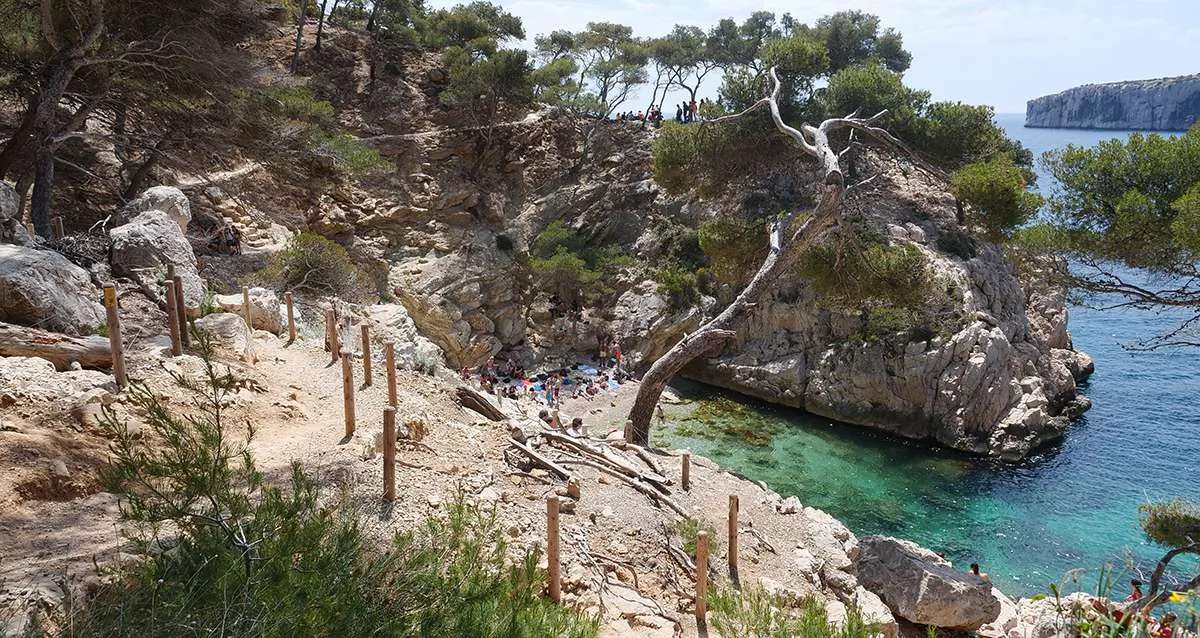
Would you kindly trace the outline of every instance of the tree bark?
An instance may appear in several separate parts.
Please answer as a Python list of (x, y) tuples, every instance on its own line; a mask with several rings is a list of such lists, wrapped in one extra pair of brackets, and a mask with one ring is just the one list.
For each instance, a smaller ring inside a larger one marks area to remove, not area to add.
[(38, 357), (48, 360), (59, 370), (66, 370), (72, 362), (79, 362), (84, 368), (101, 369), (112, 367), (112, 355), (108, 339), (100, 336), (76, 337), (58, 333), (0, 322), (0, 356), (15, 356)]
[(37, 234), (45, 238), (51, 237), (50, 211), (52, 206), (52, 197), (55, 165), (53, 150), (44, 144), (38, 150), (37, 158), (35, 162), (35, 175), (32, 194), (30, 202), (30, 217)]
[(297, 20), (297, 26), (294, 50), (290, 66), (290, 72), (295, 74), (298, 66), (303, 34), (303, 30), (306, 20), (306, 11), (308, 0), (300, 0), (299, 13)]
[[(328, 0), (322, 0), (321, 11), (319, 18), (314, 50), (320, 52), (323, 36), (323, 29), (327, 16), (326, 7), (328, 3)], [(340, 0), (335, 0), (332, 9), (329, 13), (335, 12)]]
[(628, 416), (633, 425), (633, 443), (648, 445), (651, 421), (658, 401), (667, 383), (690, 362), (707, 352), (720, 348), (731, 339), (753, 310), (773, 289), (780, 276), (791, 269), (796, 260), (828, 230), (836, 226), (841, 216), (841, 204), (847, 189), (839, 161), (841, 157), (830, 146), (829, 133), (847, 128), (870, 135), (878, 141), (905, 152), (922, 168), (941, 177), (941, 172), (923, 161), (903, 143), (884, 130), (872, 125), (887, 113), (881, 112), (869, 118), (859, 118), (856, 113), (843, 118), (831, 118), (814, 127), (806, 124), (797, 129), (782, 122), (777, 99), (781, 84), (773, 67), (770, 71), (772, 94), (740, 113), (715, 119), (712, 124), (737, 118), (763, 107), (768, 108), (776, 128), (797, 143), (805, 152), (820, 163), (823, 176), (817, 204), (811, 215), (798, 222), (799, 210), (786, 213), (769, 226), (769, 250), (766, 258), (750, 282), (727, 308), (678, 343), (653, 364), (642, 380), (637, 396)]
[(39, 101), (37, 95), (29, 97), (28, 106), (19, 126), (7, 142), (0, 154), (0, 179), (5, 178), (31, 137), (37, 118)]

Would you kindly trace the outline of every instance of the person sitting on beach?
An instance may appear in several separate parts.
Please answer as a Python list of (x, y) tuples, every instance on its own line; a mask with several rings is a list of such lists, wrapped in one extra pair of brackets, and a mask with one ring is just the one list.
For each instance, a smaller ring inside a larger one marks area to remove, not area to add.
[(569, 435), (576, 437), (585, 436), (585, 429), (583, 425), (583, 421), (581, 417), (576, 417), (571, 420), (570, 426), (567, 431)]
[(990, 578), (988, 574), (980, 571), (980, 567), (978, 563), (971, 563), (970, 568), (971, 573), (979, 578), (984, 581), (990, 583)]
[(1132, 592), (1121, 602), (1128, 603), (1135, 602), (1139, 600), (1143, 597), (1143, 593), (1141, 589), (1142, 584), (1143, 584), (1141, 580), (1135, 578), (1130, 581)]
[(1173, 626), (1178, 616), (1173, 612), (1167, 612), (1159, 622), (1157, 629), (1153, 633), (1154, 638), (1173, 638), (1174, 630)]

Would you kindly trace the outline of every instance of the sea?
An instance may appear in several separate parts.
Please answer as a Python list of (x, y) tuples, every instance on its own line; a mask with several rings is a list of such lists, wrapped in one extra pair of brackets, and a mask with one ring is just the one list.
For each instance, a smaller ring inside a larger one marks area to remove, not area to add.
[[(1136, 352), (1126, 346), (1175, 326), (1187, 314), (1133, 309), (1097, 310), (1090, 304), (1070, 306), (1069, 325), (1075, 347), (1093, 356), (1097, 372), (1080, 388), (1094, 406), (1068, 429), (1065, 438), (1017, 464), (1002, 463), (911, 442), (682, 380), (674, 390), (688, 402), (656, 438), (659, 445), (690, 448), (729, 469), (765, 483), (784, 496), (797, 496), (803, 504), (823, 509), (846, 523), (857, 535), (884, 534), (907, 538), (943, 554), (961, 568), (975, 561), (1011, 597), (1048, 593), (1052, 583), (1064, 591), (1093, 590), (1104, 571), (1116, 580), (1116, 594), (1123, 595), (1130, 577), (1149, 572), (1164, 550), (1145, 539), (1139, 526), (1139, 504), (1174, 497), (1200, 497), (1200, 348)], [(1022, 114), (998, 114), (997, 123), (1039, 157), (1045, 151), (1071, 144), (1089, 146), (1105, 139), (1128, 136), (1126, 131), (1024, 128)], [(1039, 168), (1039, 190), (1054, 188), (1053, 178)], [(1180, 567), (1200, 568), (1194, 561)]]

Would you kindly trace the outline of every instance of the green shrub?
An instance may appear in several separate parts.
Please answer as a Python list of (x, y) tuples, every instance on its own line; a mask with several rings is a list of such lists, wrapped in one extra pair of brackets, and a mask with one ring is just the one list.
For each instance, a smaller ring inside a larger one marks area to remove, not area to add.
[(698, 244), (710, 263), (710, 269), (719, 282), (733, 285), (739, 283), (756, 270), (765, 258), (768, 245), (766, 230), (766, 219), (749, 220), (723, 216), (702, 223), (698, 230)]
[(969, 223), (982, 229), (986, 237), (992, 241), (1001, 241), (1010, 236), (1014, 230), (1032, 219), (1043, 203), (1041, 196), (1026, 190), (1026, 178), (1023, 171), (1006, 156), (998, 156), (991, 160), (968, 165), (951, 174), (951, 190), (956, 197), (968, 206), (967, 217)]
[(846, 617), (838, 627), (830, 623), (824, 605), (814, 597), (807, 597), (800, 603), (798, 613), (794, 614), (784, 608), (784, 601), (760, 587), (748, 587), (740, 590), (724, 587), (714, 587), (709, 592), (708, 600), (711, 626), (721, 635), (746, 638), (873, 638), (881, 635), (878, 627), (865, 621), (860, 611), (852, 606), (847, 609)]
[(654, 271), (653, 278), (661, 292), (667, 295), (674, 306), (682, 308), (694, 303), (700, 298), (700, 283), (696, 272), (691, 271), (677, 263), (672, 263)]
[(323, 128), (330, 128), (336, 126), (336, 111), (330, 102), (316, 98), (308, 87), (304, 86), (269, 88), (263, 93), (270, 103), (269, 109), (273, 114), (286, 119), (316, 125)]
[(614, 291), (609, 284), (623, 269), (636, 265), (636, 260), (617, 245), (593, 247), (573, 229), (556, 220), (540, 233), (532, 243), (528, 260), (528, 266), (534, 285), (541, 290), (553, 294), (566, 303), (583, 305), (595, 303)]
[(390, 165), (388, 161), (384, 160), (377, 150), (365, 144), (352, 135), (345, 133), (336, 133), (314, 132), (313, 141), (315, 148), (333, 158), (335, 167), (342, 173), (353, 176), (362, 176), (381, 171)]
[(175, 415), (151, 388), (136, 382), (130, 385), (128, 400), (146, 418), (147, 430), (137, 432), (107, 410), (102, 423), (113, 441), (111, 465), (105, 476), (108, 487), (121, 496), (122, 513), (141, 558), (121, 563), (92, 599), (68, 609), (58, 624), (64, 636), (135, 635), (146, 637), (192, 635), (255, 636), (441, 636), (535, 638), (596, 636), (599, 621), (541, 597), (544, 575), (538, 572), (536, 552), (518, 553), (515, 563), (508, 560), (509, 547), (492, 511), (481, 511), (458, 494), (443, 516), (428, 516), (419, 527), (381, 543), (364, 531), (362, 514), (345, 497), (322, 500), (316, 483), (295, 463), (284, 488), (264, 480), (247, 449), (255, 428), (249, 423), (231, 423), (222, 406), (240, 383), (210, 361), (205, 343), (206, 376), (201, 382), (173, 376), (192, 393), (197, 411)]
[(314, 233), (299, 233), (290, 239), (284, 249), (272, 255), (268, 265), (252, 274), (248, 279), (253, 283), (285, 291), (308, 291), (325, 295), (332, 295), (354, 301), (370, 300), (372, 287), (371, 278), (354, 264), (344, 248), (338, 244)]
[(676, 522), (674, 528), (679, 537), (684, 550), (691, 558), (695, 559), (699, 532), (704, 530), (708, 536), (709, 556), (719, 555), (720, 547), (720, 542), (715, 530), (712, 526), (706, 525), (702, 527), (698, 520), (691, 518), (686, 518)]

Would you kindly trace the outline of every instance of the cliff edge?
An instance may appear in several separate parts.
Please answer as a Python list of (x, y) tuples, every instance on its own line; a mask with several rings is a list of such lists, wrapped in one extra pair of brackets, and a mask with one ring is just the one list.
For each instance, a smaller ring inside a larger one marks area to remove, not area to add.
[(1036, 98), (1027, 102), (1025, 127), (1048, 128), (1127, 129), (1177, 131), (1187, 130), (1200, 119), (1200, 74), (1186, 76), (1079, 86), (1056, 94)]

